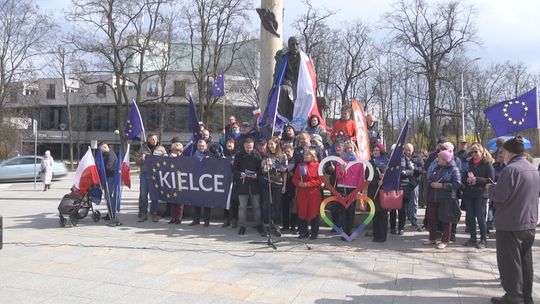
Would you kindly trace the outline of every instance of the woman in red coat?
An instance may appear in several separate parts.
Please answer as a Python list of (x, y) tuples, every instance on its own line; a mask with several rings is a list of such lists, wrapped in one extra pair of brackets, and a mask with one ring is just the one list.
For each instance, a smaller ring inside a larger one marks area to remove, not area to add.
[(311, 235), (310, 239), (317, 239), (319, 228), (319, 210), (322, 199), (320, 187), (323, 183), (323, 179), (318, 174), (318, 167), (319, 165), (315, 150), (306, 150), (304, 154), (304, 161), (296, 167), (295, 173), (292, 179), (293, 184), (296, 186), (296, 194), (298, 219), (299, 238), (301, 239), (309, 237), (308, 228), (308, 221), (311, 221)]

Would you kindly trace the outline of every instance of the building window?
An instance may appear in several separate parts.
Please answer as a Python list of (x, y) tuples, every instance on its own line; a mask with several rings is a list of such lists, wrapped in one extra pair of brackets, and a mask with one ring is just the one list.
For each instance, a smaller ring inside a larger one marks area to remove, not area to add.
[(106, 96), (106, 85), (104, 84), (98, 84), (96, 87), (96, 93), (97, 97), (101, 98), (105, 98)]
[(147, 84), (147, 96), (152, 97), (157, 97), (158, 95), (158, 82), (154, 80), (149, 80)]
[(184, 80), (180, 81), (174, 81), (174, 89), (173, 96), (180, 97), (185, 97), (186, 95), (186, 81)]
[(48, 88), (46, 92), (46, 99), (55, 99), (55, 95), (56, 85), (54, 84), (48, 84)]

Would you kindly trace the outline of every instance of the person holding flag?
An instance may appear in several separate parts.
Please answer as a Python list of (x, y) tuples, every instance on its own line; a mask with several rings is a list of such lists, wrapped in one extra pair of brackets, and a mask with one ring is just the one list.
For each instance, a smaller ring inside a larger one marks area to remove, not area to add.
[(112, 211), (111, 206), (113, 194), (114, 180), (114, 176), (117, 166), (118, 159), (116, 153), (109, 148), (108, 144), (104, 143), (99, 144), (99, 149), (96, 154), (96, 164), (100, 177), (101, 181), (101, 185), (105, 192), (107, 202), (108, 214), (102, 218), (106, 220), (110, 220)]
[[(149, 188), (151, 184), (150, 178), (146, 172), (145, 160), (147, 155), (167, 156), (166, 149), (159, 143), (157, 134), (153, 133), (149, 133), (144, 144), (142, 144), (135, 163), (140, 166), (140, 182), (139, 205), (138, 222), (143, 222), (147, 220), (148, 216), (148, 202)], [(150, 211), (152, 214), (152, 222), (159, 222), (158, 207), (158, 200), (151, 200)]]

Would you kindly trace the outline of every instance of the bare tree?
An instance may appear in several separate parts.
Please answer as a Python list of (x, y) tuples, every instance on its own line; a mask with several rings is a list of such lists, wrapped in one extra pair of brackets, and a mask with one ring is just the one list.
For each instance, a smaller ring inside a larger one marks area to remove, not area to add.
[[(83, 80), (87, 85), (96, 84), (109, 88), (112, 93), (117, 106), (117, 126), (122, 126), (127, 113), (129, 98), (127, 91), (127, 83), (133, 83), (137, 91), (136, 98), (140, 102), (142, 82), (150, 76), (144, 73), (145, 55), (151, 47), (160, 13), (163, 7), (170, 0), (72, 0), (72, 10), (66, 16), (69, 21), (83, 29), (73, 34), (71, 40), (77, 52), (83, 57), (87, 59), (88, 70), (82, 72), (87, 76), (112, 73), (112, 77), (108, 79), (97, 79), (85, 76)], [(132, 73), (136, 75), (135, 79), (129, 78)]]
[(369, 35), (369, 28), (358, 20), (345, 25), (345, 30), (341, 32), (340, 45), (340, 50), (334, 55), (339, 57), (337, 64), (341, 67), (338, 71), (338, 77), (334, 83), (341, 96), (342, 104), (345, 104), (350, 98), (355, 97), (353, 89), (360, 77), (364, 76), (366, 72), (370, 70), (372, 66), (371, 45)]
[(212, 96), (209, 92), (214, 77), (222, 70), (226, 72), (237, 58), (239, 49), (241, 49), (247, 40), (246, 25), (249, 19), (248, 14), (252, 7), (251, 1), (245, 0), (191, 0), (184, 6), (186, 23), (191, 49), (191, 63), (194, 77), (197, 83), (199, 102), (200, 119), (208, 123), (214, 113), (213, 109), (219, 99)]
[(476, 31), (472, 22), (473, 12), (472, 7), (464, 7), (460, 2), (454, 1), (430, 5), (424, 0), (401, 0), (390, 13), (386, 14), (385, 18), (392, 33), (392, 42), (401, 47), (403, 52), (398, 54), (410, 64), (418, 68), (427, 79), (430, 121), (430, 142), (434, 146), (438, 132), (437, 97), (438, 84), (441, 74), (451, 61), (453, 55), (464, 50), (466, 46), (474, 42)]
[(55, 26), (50, 20), (49, 16), (44, 12), (31, 0), (5, 0), (0, 2), (0, 110), (0, 122), (3, 121), (4, 108), (11, 92), (12, 83), (18, 81), (25, 79), (26, 75), (31, 74), (35, 71), (35, 65), (32, 61), (42, 54), (48, 49), (47, 45), (50, 40), (51, 35)]

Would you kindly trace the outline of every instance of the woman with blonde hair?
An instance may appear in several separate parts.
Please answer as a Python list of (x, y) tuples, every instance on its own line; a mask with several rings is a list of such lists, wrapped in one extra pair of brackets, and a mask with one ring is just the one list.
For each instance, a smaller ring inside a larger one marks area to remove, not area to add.
[[(172, 204), (170, 214), (171, 212), (171, 220), (167, 223), (172, 224), (181, 224), (181, 221), (183, 216), (184, 204)], [(171, 142), (171, 153), (168, 155), (171, 157), (182, 157), (182, 153), (184, 149), (184, 148), (178, 137), (174, 137)]]
[(54, 161), (52, 156), (51, 155), (49, 150), (47, 150), (44, 154), (43, 158), (40, 165), (40, 177), (44, 185), (44, 190), (42, 191), (50, 190), (50, 186), (52, 179), (53, 175), (53, 171), (52, 169)]
[[(302, 239), (310, 237), (310, 239), (316, 239), (319, 231), (319, 211), (322, 198), (320, 187), (324, 181), (318, 174), (318, 169), (319, 163), (317, 158), (317, 154), (315, 150), (309, 149), (304, 152), (303, 157), (303, 162), (297, 165), (295, 171), (292, 181), (296, 188), (296, 193), (298, 216), (298, 220), (299, 238)], [(311, 237), (308, 231), (308, 220), (311, 225)]]
[[(474, 143), (471, 147), (471, 157), (468, 161), (467, 171), (463, 174), (462, 179), (463, 189), (462, 200), (466, 209), (466, 224), (469, 230), (470, 238), (464, 245), (472, 247), (473, 246), (479, 249), (484, 249), (487, 245), (487, 229), (486, 216), (488, 200), (487, 184), (493, 183), (495, 177), (493, 165), (493, 159), (488, 151), (479, 143)], [(476, 226), (478, 222), (480, 233), (480, 241), (477, 243)]]

